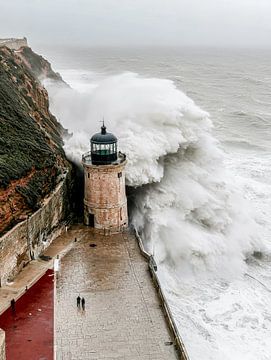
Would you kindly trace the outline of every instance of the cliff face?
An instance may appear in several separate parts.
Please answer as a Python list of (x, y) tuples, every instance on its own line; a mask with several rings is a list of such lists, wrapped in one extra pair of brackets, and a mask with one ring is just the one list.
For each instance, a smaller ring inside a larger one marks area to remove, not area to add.
[(36, 54), (30, 47), (24, 46), (19, 49), (16, 53), (22, 60), (23, 62), (33, 74), (35, 77), (41, 80), (45, 79), (45, 78), (53, 80), (64, 86), (68, 87), (67, 83), (65, 83), (59, 73), (54, 72), (52, 68), (50, 63), (40, 55)]
[[(49, 111), (48, 94), (33, 74), (39, 70), (31, 64), (31, 71), (24, 61), (11, 50), (5, 47), (0, 47), (0, 235), (39, 207), (43, 199), (54, 189), (62, 173), (71, 166), (66, 159), (62, 146), (63, 145), (61, 136), (64, 130), (53, 115)], [(51, 68), (46, 67), (38, 69), (45, 75)]]

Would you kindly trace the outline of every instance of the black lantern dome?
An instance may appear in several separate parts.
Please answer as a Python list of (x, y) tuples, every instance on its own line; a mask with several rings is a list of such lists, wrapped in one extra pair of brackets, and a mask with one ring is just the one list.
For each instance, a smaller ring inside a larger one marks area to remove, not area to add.
[(93, 135), (90, 141), (91, 143), (91, 160), (93, 165), (107, 165), (117, 160), (117, 139), (112, 133), (107, 133), (105, 126), (103, 122), (103, 126), (101, 128), (101, 132)]

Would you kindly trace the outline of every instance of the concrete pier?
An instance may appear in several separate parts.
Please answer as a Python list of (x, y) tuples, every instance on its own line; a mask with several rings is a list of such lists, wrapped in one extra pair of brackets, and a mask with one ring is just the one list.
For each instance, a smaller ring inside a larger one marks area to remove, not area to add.
[[(55, 309), (55, 342), (56, 360), (130, 359), (137, 360), (153, 359), (157, 360), (178, 358), (162, 311), (160, 302), (148, 271), (148, 265), (140, 253), (137, 242), (134, 236), (127, 233), (109, 236), (96, 235), (89, 227), (77, 226), (69, 230), (77, 240), (72, 248), (61, 260), (61, 267), (56, 284)], [(86, 302), (85, 311), (76, 308), (76, 298), (79, 294), (85, 298)]]

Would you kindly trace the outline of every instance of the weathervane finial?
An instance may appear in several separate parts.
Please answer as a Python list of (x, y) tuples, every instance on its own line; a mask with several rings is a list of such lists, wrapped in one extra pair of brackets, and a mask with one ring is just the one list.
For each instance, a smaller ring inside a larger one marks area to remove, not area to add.
[(101, 128), (101, 134), (104, 134), (102, 135), (106, 134), (106, 126), (104, 124), (104, 116), (102, 121), (103, 123), (103, 124)]

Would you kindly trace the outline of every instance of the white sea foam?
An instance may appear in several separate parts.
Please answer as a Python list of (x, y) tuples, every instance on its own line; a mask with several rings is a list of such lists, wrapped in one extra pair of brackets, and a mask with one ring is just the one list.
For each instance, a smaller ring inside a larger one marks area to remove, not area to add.
[[(221, 309), (227, 302), (224, 289), (233, 287), (228, 306), (238, 301), (235, 285), (242, 280), (248, 269), (246, 258), (255, 251), (268, 253), (268, 244), (260, 237), (262, 224), (257, 220), (257, 212), (248, 202), (239, 195), (241, 187), (225, 169), (223, 152), (212, 134), (212, 124), (207, 113), (202, 110), (170, 81), (151, 78), (143, 78), (131, 72), (96, 81), (94, 86), (81, 88), (80, 92), (68, 89), (57, 90), (49, 87), (52, 111), (74, 135), (64, 143), (66, 152), (70, 157), (79, 161), (82, 153), (89, 149), (89, 138), (100, 126), (99, 121), (104, 117), (108, 130), (114, 132), (119, 139), (119, 148), (127, 154), (127, 183), (136, 189), (136, 201), (131, 211), (133, 224), (140, 230), (147, 247), (154, 254), (159, 266), (161, 277), (173, 306), (183, 306), (184, 311), (175, 309), (175, 313), (182, 321), (186, 315), (187, 337), (190, 351), (197, 359), (200, 344), (210, 352), (203, 359), (226, 359), (224, 348), (219, 352), (219, 335), (216, 339), (216, 331), (213, 327), (209, 338), (210, 327), (217, 320), (227, 334), (227, 326), (233, 333), (238, 326), (234, 324), (234, 306), (229, 320), (226, 315), (220, 316), (207, 309), (213, 298), (214, 294), (223, 299), (217, 306)], [(198, 300), (205, 307), (204, 311), (197, 307)], [(193, 326), (197, 328), (198, 332), (193, 340)], [(206, 321), (200, 318), (204, 312)], [(248, 328), (245, 321), (240, 325)], [(237, 330), (235, 336), (241, 336)], [(241, 359), (235, 356), (230, 359)], [(235, 355), (239, 351), (236, 346)]]

